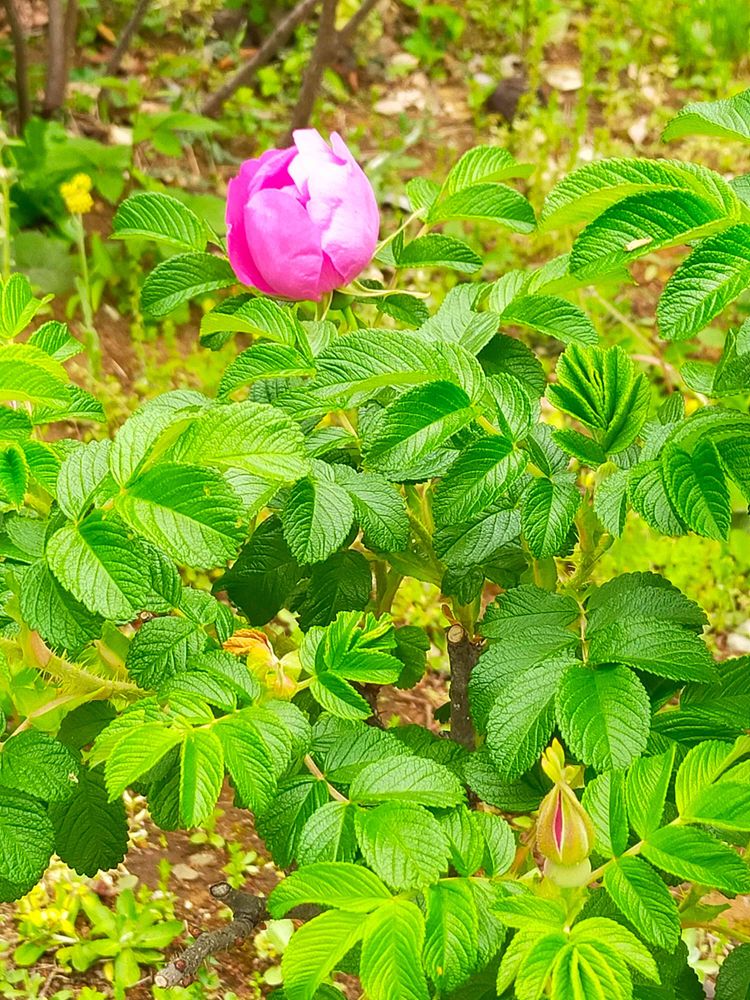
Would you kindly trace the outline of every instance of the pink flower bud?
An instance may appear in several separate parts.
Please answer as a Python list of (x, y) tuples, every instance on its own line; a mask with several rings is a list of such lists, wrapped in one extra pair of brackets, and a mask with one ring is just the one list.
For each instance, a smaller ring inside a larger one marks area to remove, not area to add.
[(378, 239), (379, 213), (372, 186), (340, 136), (333, 132), (330, 147), (314, 128), (294, 131), (294, 146), (287, 149), (272, 149), (242, 164), (239, 174), (229, 182), (226, 212), (229, 260), (240, 281), (267, 294), (298, 300), (318, 300), (325, 294), (352, 281), (371, 260)]
[(560, 866), (576, 866), (588, 858), (594, 846), (594, 828), (591, 819), (585, 811), (573, 791), (567, 784), (557, 783), (541, 803), (537, 821), (537, 844), (540, 851), (548, 861)]

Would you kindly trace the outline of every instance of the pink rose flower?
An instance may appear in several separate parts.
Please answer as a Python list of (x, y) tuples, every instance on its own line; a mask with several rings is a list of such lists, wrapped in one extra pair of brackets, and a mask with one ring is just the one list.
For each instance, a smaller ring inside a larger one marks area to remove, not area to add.
[(229, 260), (239, 280), (267, 294), (298, 300), (319, 300), (322, 295), (352, 281), (371, 260), (378, 238), (379, 212), (371, 184), (339, 135), (332, 132), (330, 147), (315, 129), (295, 130), (293, 148), (268, 150), (258, 158), (243, 162), (238, 176), (229, 181), (226, 214)]

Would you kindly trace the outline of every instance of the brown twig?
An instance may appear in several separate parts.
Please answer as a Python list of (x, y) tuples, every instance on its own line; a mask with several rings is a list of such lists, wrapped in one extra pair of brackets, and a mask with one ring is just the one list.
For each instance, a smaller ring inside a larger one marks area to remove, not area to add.
[(15, 80), (18, 114), (18, 133), (22, 133), (30, 117), (31, 111), (28, 78), (28, 51), (22, 23), (14, 0), (2, 0), (10, 30), (14, 48)]
[(78, 0), (68, 0), (66, 5), (63, 0), (48, 0), (48, 17), (47, 76), (43, 107), (44, 113), (49, 116), (60, 110), (64, 103), (67, 87), (71, 52), (74, 45), (78, 15)]
[[(227, 882), (219, 882), (208, 888), (212, 897), (228, 906), (232, 910), (233, 918), (226, 927), (202, 933), (185, 949), (156, 974), (153, 981), (157, 987), (166, 988), (189, 985), (199, 968), (209, 956), (225, 951), (250, 936), (257, 926), (269, 918), (266, 897), (233, 889)], [(321, 913), (320, 907), (313, 905), (300, 905), (289, 912), (287, 916), (293, 919), (307, 920)]]
[(352, 39), (362, 24), (380, 0), (365, 0), (361, 5), (338, 32), (337, 43), (341, 46), (348, 44)]
[(129, 48), (145, 17), (150, 5), (150, 0), (138, 0), (131, 16), (121, 33), (116, 45), (107, 62), (104, 69), (104, 75), (113, 76), (119, 69), (122, 59)]
[(298, 4), (280, 21), (247, 63), (212, 95), (205, 100), (201, 109), (202, 114), (209, 117), (216, 117), (220, 112), (224, 104), (241, 87), (250, 84), (258, 69), (266, 65), (286, 42), (296, 28), (315, 7), (317, 0), (301, 0)]
[(472, 671), (478, 660), (481, 649), (480, 645), (470, 639), (462, 625), (454, 624), (447, 630), (447, 645), (451, 671), (450, 692), (451, 714), (451, 738), (468, 749), (474, 749), (476, 737), (470, 712), (468, 690)]
[(323, 0), (314, 48), (304, 74), (298, 100), (293, 112), (288, 135), (282, 145), (288, 145), (295, 130), (307, 127), (309, 122), (324, 71), (331, 61), (338, 45), (338, 35), (335, 25), (338, 0)]

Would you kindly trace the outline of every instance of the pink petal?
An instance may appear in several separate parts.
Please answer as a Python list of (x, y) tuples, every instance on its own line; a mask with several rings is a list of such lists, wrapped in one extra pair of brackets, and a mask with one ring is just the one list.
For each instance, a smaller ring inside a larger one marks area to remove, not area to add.
[(325, 289), (319, 287), (323, 260), (319, 232), (298, 200), (286, 191), (266, 189), (252, 195), (245, 209), (245, 229), (254, 260), (264, 280), (274, 293), (295, 300), (310, 299), (317, 300)]
[(248, 187), (259, 166), (259, 159), (244, 161), (237, 177), (233, 178), (228, 185), (226, 211), (228, 257), (233, 269), (239, 280), (244, 284), (255, 287), (269, 294), (271, 290), (256, 267), (249, 247), (245, 230), (245, 209), (248, 198)]

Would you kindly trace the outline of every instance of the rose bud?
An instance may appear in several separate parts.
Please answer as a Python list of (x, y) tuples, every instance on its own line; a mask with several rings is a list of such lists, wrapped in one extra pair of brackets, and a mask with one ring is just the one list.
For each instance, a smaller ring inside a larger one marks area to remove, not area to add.
[(339, 135), (333, 132), (330, 147), (315, 129), (295, 130), (293, 148), (273, 149), (243, 163), (238, 175), (229, 182), (226, 211), (228, 256), (238, 279), (266, 294), (297, 300), (320, 300), (323, 295), (349, 283), (366, 267), (373, 255), (378, 237), (379, 213), (372, 186)]
[(537, 821), (537, 846), (546, 859), (544, 870), (546, 876), (559, 885), (568, 887), (584, 884), (592, 869), (588, 860), (593, 849), (595, 836), (593, 822), (582, 806), (573, 789), (582, 785), (582, 770), (578, 767), (565, 765), (564, 751), (559, 741), (555, 740), (542, 756), (542, 768), (550, 779), (554, 782), (554, 786), (540, 804)]

